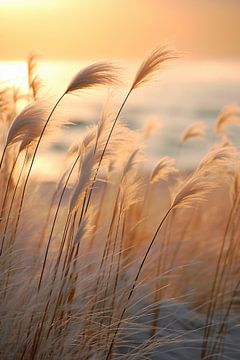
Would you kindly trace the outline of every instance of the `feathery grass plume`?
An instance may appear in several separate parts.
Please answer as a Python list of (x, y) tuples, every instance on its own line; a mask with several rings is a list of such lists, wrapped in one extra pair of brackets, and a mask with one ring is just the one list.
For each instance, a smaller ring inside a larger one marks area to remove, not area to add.
[(142, 190), (143, 186), (141, 177), (139, 175), (136, 171), (135, 166), (142, 162), (144, 158), (142, 153), (138, 147), (137, 149), (133, 150), (128, 159), (124, 168), (122, 177), (120, 185), (120, 191), (122, 195), (122, 213), (131, 207), (130, 206), (138, 202), (142, 201)]
[(228, 125), (240, 125), (240, 106), (238, 105), (229, 105), (225, 107), (224, 107), (220, 113), (216, 121), (215, 130), (216, 134), (222, 134), (227, 131), (226, 130), (225, 127)]
[(114, 117), (113, 112), (110, 110), (111, 108), (107, 106), (103, 108), (103, 109), (100, 121), (98, 123), (97, 128), (96, 141), (96, 145), (97, 147), (98, 143), (102, 141), (102, 138), (106, 138), (107, 135), (110, 130), (112, 124), (113, 118)]
[(165, 47), (158, 47), (145, 59), (137, 72), (131, 88), (131, 90), (134, 89), (138, 88), (144, 85), (149, 81), (152, 80), (156, 72), (160, 69), (162, 65), (165, 61), (175, 59), (177, 58), (177, 54), (170, 50)]
[(81, 146), (79, 150), (79, 157), (80, 161), (79, 166), (79, 174), (75, 188), (71, 197), (69, 208), (69, 213), (72, 214), (79, 206), (84, 196), (84, 191), (86, 190), (92, 179), (94, 171), (96, 164), (96, 159), (97, 155), (96, 152), (98, 151), (97, 146), (97, 139), (99, 140), (101, 136), (99, 129), (99, 125), (96, 125), (89, 128), (84, 138)]
[(39, 55), (33, 52), (28, 55), (27, 64), (28, 71), (29, 87), (31, 86), (32, 79), (33, 79), (35, 75), (35, 71), (37, 66), (37, 60), (39, 59)]
[(175, 159), (168, 157), (163, 157), (157, 164), (153, 170), (151, 175), (150, 178), (150, 183), (152, 184), (160, 180), (166, 180), (169, 175), (178, 171), (175, 166)]
[[(192, 207), (195, 202), (201, 202), (206, 200), (206, 195), (212, 190), (220, 185), (220, 183), (225, 181), (229, 182), (229, 177), (233, 177), (235, 173), (236, 161), (239, 156), (235, 148), (231, 146), (229, 147), (220, 147), (210, 151), (200, 162), (197, 168), (191, 177), (187, 180), (176, 194), (172, 202), (172, 209), (180, 206), (187, 207)], [(219, 175), (221, 172), (221, 178)]]
[(122, 194), (122, 213), (128, 210), (131, 206), (135, 204), (143, 201), (143, 195), (142, 197), (143, 189), (143, 180), (139, 175), (134, 172), (131, 172), (120, 185), (120, 191)]
[[(9, 123), (11, 123), (16, 116), (17, 112), (18, 114), (17, 107), (18, 101), (23, 100), (29, 104), (29, 94), (26, 94), (21, 92), (21, 88), (18, 86), (13, 86), (11, 89), (13, 104), (12, 117), (13, 118), (9, 117)], [(34, 100), (36, 100), (35, 98)]]
[[(46, 101), (40, 100), (42, 101), (37, 101), (29, 105), (25, 108), (22, 111), (15, 119), (12, 123), (7, 136), (6, 147), (15, 143), (20, 143), (20, 147), (19, 150), (21, 151), (25, 149), (29, 146), (37, 142), (40, 137), (46, 122), (46, 119), (49, 106)], [(54, 116), (46, 131), (45, 141), (46, 139), (46, 135), (48, 140), (50, 140), (52, 136), (56, 137), (56, 131), (62, 126), (70, 122), (65, 118), (67, 117), (59, 116), (56, 119)]]
[(82, 157), (81, 161), (81, 165), (80, 174), (78, 179), (77, 184), (71, 198), (70, 202), (70, 206), (69, 208), (70, 214), (74, 212), (79, 206), (84, 195), (84, 191), (87, 187), (87, 186), (90, 182), (93, 174), (94, 156), (94, 148), (92, 147), (88, 147), (90, 148), (85, 149), (84, 154)]
[[(132, 154), (133, 149), (139, 149), (139, 153), (142, 146), (140, 133), (132, 130), (127, 127), (121, 120), (115, 126), (114, 136), (112, 137), (111, 142), (106, 150), (106, 155), (109, 157), (111, 153), (111, 157), (115, 164), (119, 166), (121, 164), (125, 167), (126, 158), (129, 158), (130, 154)], [(105, 130), (102, 134), (98, 141), (98, 149), (102, 151), (105, 145), (106, 139), (108, 135), (108, 131), (112, 125), (112, 121), (108, 121), (105, 126)], [(135, 156), (133, 156), (133, 161), (135, 161)], [(104, 165), (104, 158), (103, 163)]]
[(206, 123), (202, 121), (198, 121), (189, 125), (183, 132), (181, 136), (180, 143), (182, 144), (186, 143), (189, 139), (198, 138), (203, 138), (205, 137)]
[(143, 136), (144, 140), (148, 140), (150, 138), (158, 131), (161, 126), (159, 119), (155, 116), (151, 116), (150, 118), (146, 119), (146, 121), (144, 123), (143, 131)]
[(172, 203), (171, 207), (174, 208), (181, 207), (185, 207), (185, 208), (194, 206), (196, 203), (200, 203), (201, 202), (206, 201), (206, 196), (209, 192), (215, 188), (216, 188), (216, 184), (212, 182), (210, 182), (208, 178), (204, 178), (203, 176), (199, 176), (196, 174), (189, 179), (177, 193), (174, 197)]
[(36, 101), (40, 88), (41, 90), (42, 84), (42, 82), (40, 78), (36, 73), (37, 63), (38, 58), (39, 60), (39, 55), (38, 55), (34, 53), (30, 53), (28, 57), (27, 66), (28, 64), (28, 81), (29, 89), (31, 89), (34, 101), (35, 99)]
[(36, 75), (32, 80), (31, 82), (31, 86), (33, 94), (33, 97), (36, 102), (37, 99), (39, 94), (41, 89), (42, 89), (43, 85), (44, 85), (42, 79), (38, 76), (40, 75)]
[(77, 73), (72, 80), (67, 88), (66, 93), (68, 93), (86, 88), (90, 88), (101, 85), (117, 85), (119, 82), (117, 74), (118, 70), (115, 66), (109, 63), (103, 62), (98, 62), (87, 67)]
[(6, 88), (0, 90), (0, 119), (2, 123), (1, 125), (3, 125), (4, 124), (7, 129), (11, 123), (14, 116), (15, 116), (16, 110), (16, 104), (14, 101), (14, 96), (13, 89), (10, 87), (4, 87)]
[(20, 142), (20, 152), (27, 147), (32, 143), (37, 140), (40, 136), (45, 123), (44, 121), (46, 114), (46, 108), (43, 103), (42, 106), (37, 103), (33, 103), (24, 109), (22, 111), (15, 119), (12, 123), (9, 130), (5, 146), (4, 147), (0, 163), (0, 168), (1, 168), (6, 154), (7, 148), (11, 145)]
[(236, 161), (239, 159), (239, 155), (237, 150), (234, 146), (226, 144), (221, 144), (212, 148), (200, 162), (196, 170), (198, 172), (218, 170), (218, 167), (223, 165), (227, 167), (230, 171), (233, 170), (235, 174), (236, 165)]
[(20, 149), (22, 150), (38, 139), (40, 135), (45, 123), (46, 115), (47, 110), (43, 103), (41, 104), (36, 102), (31, 104), (24, 109), (22, 111), (15, 119), (12, 124), (9, 130), (6, 143), (6, 147), (7, 146), (20, 142)]
[(26, 97), (26, 95), (22, 95), (20, 92), (20, 88), (16, 86), (13, 86), (12, 89), (12, 95), (13, 101), (16, 107), (17, 102), (21, 99), (25, 99)]
[(137, 155), (139, 155), (140, 148), (139, 150), (138, 148), (134, 150), (130, 155), (130, 157), (129, 157), (124, 169), (123, 174), (123, 180), (126, 177), (127, 173), (131, 171), (131, 170), (135, 165), (137, 163), (141, 160), (140, 159)]

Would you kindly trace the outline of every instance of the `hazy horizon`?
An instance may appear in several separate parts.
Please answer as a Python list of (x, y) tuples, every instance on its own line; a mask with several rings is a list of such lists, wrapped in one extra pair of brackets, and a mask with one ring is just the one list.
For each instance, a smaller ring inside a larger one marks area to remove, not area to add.
[[(214, 134), (214, 124), (221, 109), (228, 104), (238, 104), (240, 88), (240, 61), (188, 61), (179, 59), (165, 65), (159, 75), (157, 80), (150, 86), (137, 90), (129, 100), (122, 116), (130, 128), (141, 130), (148, 118), (155, 118), (160, 125), (160, 129), (149, 145), (148, 158), (149, 167), (158, 160), (160, 154), (175, 157), (178, 152), (179, 137), (184, 128), (194, 121), (205, 121), (208, 125), (208, 136), (205, 141), (195, 141), (185, 145), (182, 158), (178, 166), (186, 168), (193, 168), (206, 151), (217, 139)], [(118, 107), (139, 65), (140, 60), (122, 63), (116, 62), (122, 70), (120, 76), (123, 85), (113, 91), (100, 89), (96, 91), (92, 90), (65, 99), (65, 106), (68, 110), (68, 114), (74, 121), (75, 126), (67, 127), (58, 141), (46, 152), (40, 153), (35, 163), (35, 175), (44, 180), (56, 180), (60, 166), (63, 154), (69, 147), (82, 133), (87, 126), (96, 122), (101, 115), (102, 110), (107, 101), (111, 100), (108, 105), (113, 108)], [(63, 92), (73, 75), (81, 68), (87, 65), (92, 61), (49, 61), (40, 58), (37, 67), (37, 73), (43, 81), (43, 99), (53, 99)], [(27, 61), (0, 62), (0, 82), (5, 80), (8, 85), (18, 86), (27, 94), (28, 88)], [(237, 128), (233, 134), (229, 133), (229, 138), (237, 143), (239, 132)]]

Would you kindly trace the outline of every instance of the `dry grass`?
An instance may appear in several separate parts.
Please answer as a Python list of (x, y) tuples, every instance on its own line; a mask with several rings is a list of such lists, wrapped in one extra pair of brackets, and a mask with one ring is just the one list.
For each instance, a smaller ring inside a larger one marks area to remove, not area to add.
[[(36, 74), (36, 58), (31, 54), (28, 62), (29, 94), (21, 94), (19, 89), (3, 89), (0, 94), (0, 117), (2, 128), (2, 153), (0, 175), (1, 196), (0, 239), (0, 298), (1, 324), (0, 359), (69, 359), (166, 358), (171, 347), (181, 346), (184, 336), (189, 336), (189, 340), (174, 358), (187, 358), (193, 330), (200, 331), (195, 357), (201, 359), (220, 359), (227, 355), (229, 350), (225, 343), (232, 312), (239, 308), (239, 192), (239, 150), (226, 142), (211, 148), (197, 168), (187, 175), (178, 171), (175, 166), (175, 160), (167, 157), (161, 158), (152, 170), (142, 170), (147, 162), (144, 152), (148, 140), (155, 131), (156, 124), (151, 123), (142, 131), (129, 130), (121, 120), (121, 112), (131, 93), (154, 77), (164, 61), (177, 57), (165, 47), (152, 52), (140, 67), (118, 111), (114, 115), (105, 109), (98, 123), (88, 128), (79, 144), (73, 144), (66, 155), (63, 171), (57, 184), (47, 185), (31, 179), (32, 168), (43, 140), (66, 122), (54, 116), (55, 109), (64, 97), (73, 92), (97, 86), (118, 86), (117, 68), (108, 63), (97, 63), (80, 71), (54, 106), (50, 108), (47, 101), (39, 98), (40, 81)], [(178, 332), (173, 329), (164, 309), (171, 298), (175, 304), (187, 304), (201, 320), (192, 331)], [(228, 123), (238, 124), (236, 108), (221, 112), (215, 130), (222, 133)], [(187, 140), (204, 135), (204, 123), (196, 123), (187, 128), (181, 139), (182, 147)], [(18, 114), (18, 101), (24, 96), (31, 104)]]

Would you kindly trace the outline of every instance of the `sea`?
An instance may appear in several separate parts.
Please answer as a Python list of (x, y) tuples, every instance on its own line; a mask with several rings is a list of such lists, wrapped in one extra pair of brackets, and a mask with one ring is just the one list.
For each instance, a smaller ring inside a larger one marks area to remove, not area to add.
[[(133, 91), (121, 114), (121, 119), (129, 128), (141, 131), (147, 123), (153, 121), (157, 126), (157, 131), (149, 140), (146, 147), (146, 152), (149, 166), (153, 166), (162, 156), (169, 156), (177, 158), (177, 166), (184, 169), (193, 169), (211, 146), (221, 141), (221, 137), (215, 133), (215, 125), (220, 112), (226, 105), (240, 105), (240, 62), (236, 61), (210, 60), (185, 60), (181, 59), (164, 65), (152, 81), (145, 86)], [(35, 171), (42, 178), (55, 179), (61, 169), (62, 161), (69, 146), (74, 142), (81, 141), (81, 137), (86, 127), (97, 121), (106, 107), (115, 110), (119, 108), (141, 62), (136, 60), (117, 60), (113, 61), (119, 68), (120, 84), (115, 88), (105, 89), (100, 87), (96, 90), (85, 90), (65, 97), (58, 111), (71, 118), (72, 124), (65, 127), (62, 132), (48, 148), (40, 151)], [(89, 60), (73, 61), (46, 61), (41, 59), (37, 66), (37, 71), (42, 80), (43, 85), (42, 96), (54, 102), (61, 94), (77, 72), (94, 61)], [(27, 63), (23, 61), (0, 62), (0, 89), (6, 86), (17, 85), (25, 93), (27, 86)], [(207, 127), (205, 137), (189, 141), (181, 147), (179, 144), (181, 135), (185, 128), (195, 121), (204, 121)], [(227, 128), (229, 138), (237, 147), (240, 143), (240, 128), (234, 124)]]

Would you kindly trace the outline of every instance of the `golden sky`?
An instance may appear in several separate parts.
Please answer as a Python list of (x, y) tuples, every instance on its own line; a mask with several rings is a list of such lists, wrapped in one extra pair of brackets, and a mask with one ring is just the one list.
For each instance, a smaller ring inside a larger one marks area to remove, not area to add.
[(180, 51), (193, 58), (221, 58), (240, 59), (240, 0), (0, 0), (0, 35), (1, 51), (0, 60), (24, 59), (30, 50), (35, 50), (48, 58), (69, 59), (84, 58), (105, 58), (114, 57), (131, 58), (141, 56), (154, 46), (162, 42), (170, 42)]

